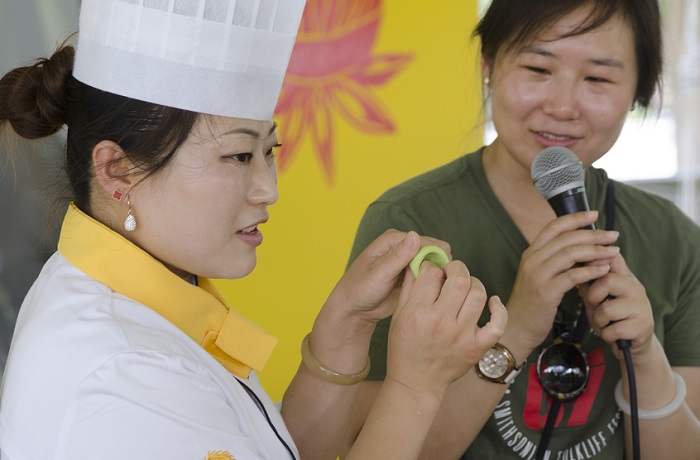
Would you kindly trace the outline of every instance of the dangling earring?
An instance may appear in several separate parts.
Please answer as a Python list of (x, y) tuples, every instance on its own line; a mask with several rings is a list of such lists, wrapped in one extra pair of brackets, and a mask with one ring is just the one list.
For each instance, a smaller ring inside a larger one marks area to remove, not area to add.
[(135, 217), (131, 214), (131, 210), (130, 203), (129, 199), (127, 197), (128, 214), (124, 222), (124, 227), (127, 232), (131, 232), (135, 230), (137, 225)]
[(483, 80), (483, 84), (485, 87), (489, 87), (490, 83), (490, 79), (487, 75)]

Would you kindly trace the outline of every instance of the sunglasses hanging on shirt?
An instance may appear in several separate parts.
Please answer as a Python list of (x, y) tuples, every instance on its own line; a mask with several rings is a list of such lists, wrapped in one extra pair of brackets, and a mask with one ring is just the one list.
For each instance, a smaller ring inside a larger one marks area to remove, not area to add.
[[(586, 354), (581, 348), (581, 337), (575, 337), (566, 327), (564, 322), (556, 320), (553, 327), (554, 335), (553, 343), (542, 350), (538, 357), (536, 368), (538, 379), (544, 390), (551, 396), (561, 402), (573, 400), (583, 393), (588, 383), (590, 371), (588, 360)], [(581, 316), (585, 316), (584, 307), (580, 304), (578, 310), (578, 318), (575, 324), (580, 325), (586, 320)]]
[[(587, 325), (587, 319), (583, 302), (579, 302), (574, 332), (570, 333), (566, 328), (564, 321), (557, 318), (553, 325), (554, 338), (553, 343), (542, 350), (538, 357), (536, 369), (538, 379), (543, 389), (552, 397), (552, 401), (536, 453), (536, 460), (543, 459), (554, 429), (555, 423), (562, 403), (576, 399), (585, 391), (589, 378), (590, 370), (586, 354), (581, 348), (581, 344)], [(560, 309), (557, 313), (557, 317), (564, 316)]]

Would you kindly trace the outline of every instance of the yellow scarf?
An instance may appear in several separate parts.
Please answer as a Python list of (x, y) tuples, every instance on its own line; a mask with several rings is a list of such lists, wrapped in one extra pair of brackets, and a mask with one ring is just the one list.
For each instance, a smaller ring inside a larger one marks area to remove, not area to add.
[(59, 252), (72, 264), (92, 278), (108, 286), (115, 291), (147, 306), (171, 322), (199, 344), (230, 372), (242, 378), (247, 378), (252, 369), (262, 370), (277, 342), (275, 338), (228, 306), (224, 299), (209, 279), (199, 277), (199, 287), (190, 284), (170, 271), (160, 262), (122, 236), (80, 211), (75, 204), (71, 204), (63, 221), (58, 248)]

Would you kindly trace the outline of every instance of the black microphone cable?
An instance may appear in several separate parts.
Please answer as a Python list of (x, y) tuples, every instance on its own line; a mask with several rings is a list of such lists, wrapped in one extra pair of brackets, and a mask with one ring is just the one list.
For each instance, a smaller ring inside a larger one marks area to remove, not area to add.
[[(630, 412), (633, 453), (633, 460), (640, 460), (641, 453), (638, 412), (638, 403), (636, 383), (636, 378), (630, 349), (631, 343), (628, 339), (619, 339), (615, 342), (623, 355), (628, 378), (628, 383), (630, 403)], [(614, 182), (609, 179), (606, 191), (606, 229), (614, 229), (615, 213), (614, 211), (616, 203), (615, 196)]]
[[(630, 403), (630, 413), (633, 448), (633, 460), (640, 460), (640, 438), (639, 431), (638, 408), (636, 381), (632, 359), (630, 349), (629, 351), (630, 341), (622, 339), (617, 341), (617, 345), (623, 353), (627, 371)], [(619, 343), (623, 341), (623, 346)]]

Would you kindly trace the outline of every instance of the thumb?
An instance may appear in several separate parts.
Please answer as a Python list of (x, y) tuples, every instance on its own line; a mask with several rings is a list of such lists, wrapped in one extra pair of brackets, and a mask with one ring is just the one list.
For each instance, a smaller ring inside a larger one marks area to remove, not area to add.
[(420, 238), (416, 232), (410, 231), (405, 236), (398, 244), (393, 245), (376, 259), (372, 268), (376, 275), (383, 279), (396, 279), (404, 270), (420, 248)]
[(630, 275), (634, 277), (634, 275), (629, 268), (626, 263), (626, 262), (619, 252), (610, 262), (610, 272), (617, 273), (626, 275)]
[(491, 316), (489, 322), (476, 331), (476, 341), (479, 347), (485, 350), (489, 348), (499, 341), (505, 331), (508, 320), (508, 315), (507, 310), (498, 296), (493, 296), (487, 301)]

